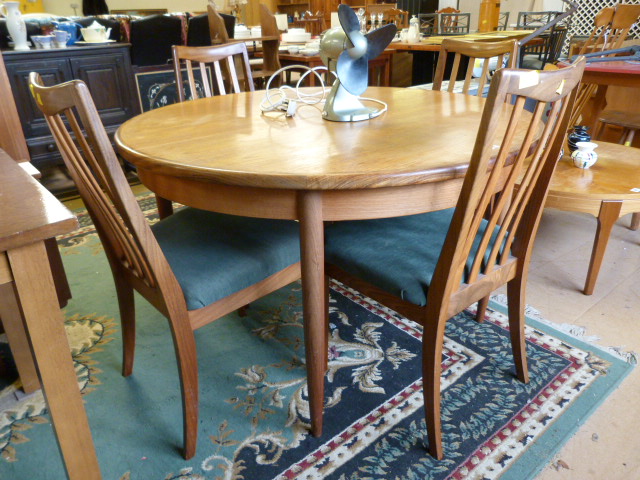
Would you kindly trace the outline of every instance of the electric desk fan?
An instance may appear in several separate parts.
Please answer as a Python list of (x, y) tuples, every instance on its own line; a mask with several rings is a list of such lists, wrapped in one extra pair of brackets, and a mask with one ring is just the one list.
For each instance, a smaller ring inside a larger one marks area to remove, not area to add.
[(386, 110), (386, 106), (382, 108), (367, 107), (361, 103), (359, 97), (368, 87), (368, 62), (383, 52), (396, 34), (397, 28), (394, 24), (389, 24), (365, 34), (361, 33), (359, 21), (353, 9), (345, 4), (339, 4), (338, 15), (341, 26), (332, 28), (323, 33), (320, 44), (320, 57), (329, 70), (335, 72), (337, 77), (327, 97), (322, 115), (326, 120), (347, 122), (365, 120), (376, 117)]

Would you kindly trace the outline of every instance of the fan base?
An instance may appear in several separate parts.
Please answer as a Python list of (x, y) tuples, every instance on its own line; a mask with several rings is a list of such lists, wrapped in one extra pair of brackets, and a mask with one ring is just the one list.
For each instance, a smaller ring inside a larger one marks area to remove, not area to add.
[(325, 120), (339, 122), (354, 122), (368, 120), (377, 117), (386, 110), (380, 109), (368, 107), (362, 104), (358, 98), (350, 93), (341, 85), (339, 80), (336, 80), (326, 100), (324, 109), (322, 115)]

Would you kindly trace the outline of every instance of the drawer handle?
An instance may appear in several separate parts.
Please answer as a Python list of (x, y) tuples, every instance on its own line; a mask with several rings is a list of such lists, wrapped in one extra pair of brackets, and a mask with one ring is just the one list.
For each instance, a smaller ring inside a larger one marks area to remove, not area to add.
[(53, 144), (48, 144), (46, 147), (47, 151), (52, 152), (56, 150), (56, 144), (52, 143)]

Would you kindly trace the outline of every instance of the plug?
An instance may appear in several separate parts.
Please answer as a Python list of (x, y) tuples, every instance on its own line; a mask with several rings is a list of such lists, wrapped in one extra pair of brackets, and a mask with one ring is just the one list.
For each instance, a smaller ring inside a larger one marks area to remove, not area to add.
[(290, 99), (288, 102), (286, 111), (285, 115), (286, 117), (290, 117), (294, 116), (295, 113), (297, 108), (297, 102), (294, 100)]

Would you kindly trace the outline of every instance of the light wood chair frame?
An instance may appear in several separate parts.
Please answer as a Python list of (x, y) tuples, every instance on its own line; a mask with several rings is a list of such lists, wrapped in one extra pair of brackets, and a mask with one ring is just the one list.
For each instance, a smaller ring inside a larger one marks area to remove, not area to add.
[[(411, 319), (423, 325), (423, 374), (425, 409), (430, 454), (437, 459), (443, 459), (440, 404), (440, 381), (445, 327), (447, 320), (475, 302), (484, 302), (492, 291), (507, 283), (509, 324), (516, 374), (521, 381), (528, 382), (525, 336), (525, 289), (532, 248), (551, 177), (560, 154), (572, 104), (585, 64), (583, 60), (564, 70), (537, 73), (535, 85), (530, 85), (526, 77), (532, 74), (527, 70), (501, 69), (496, 73), (488, 96), (470, 163), (440, 257), (434, 272), (425, 307), (417, 306), (360, 279), (331, 264), (327, 265), (326, 274), (347, 284)], [(471, 249), (484, 218), (487, 224), (468, 275), (464, 276)], [(537, 100), (533, 114), (525, 113), (524, 107), (527, 97)], [(526, 127), (526, 134), (516, 133), (519, 121)], [(546, 109), (550, 105), (547, 121), (543, 121)], [(494, 147), (497, 142), (500, 146), (496, 154)], [(495, 241), (490, 240), (497, 228)], [(513, 100), (513, 109), (506, 108)], [(514, 190), (517, 181), (521, 186)]]
[[(44, 87), (40, 75), (34, 72), (30, 74), (30, 89), (57, 142), (63, 159), (83, 199), (101, 240), (114, 278), (123, 332), (123, 360), (122, 375), (127, 376), (133, 372), (135, 341), (135, 329), (134, 290), (138, 292), (169, 320), (179, 372), (182, 397), (184, 449), (184, 458), (189, 459), (195, 454), (198, 430), (198, 369), (194, 330), (244, 306), (251, 302), (300, 278), (300, 266), (299, 262), (253, 285), (196, 310), (188, 310), (182, 290), (124, 176), (110, 141), (102, 124), (86, 84), (78, 79), (52, 87)], [(63, 115), (71, 131), (67, 129)]]
[(476, 95), (481, 96), (488, 78), (489, 58), (498, 57), (498, 66), (502, 65), (506, 55), (509, 55), (508, 67), (514, 67), (517, 57), (517, 43), (514, 39), (497, 42), (476, 42), (454, 39), (445, 39), (442, 44), (438, 59), (433, 85), (433, 90), (442, 90), (448, 55), (453, 54), (454, 58), (447, 91), (453, 92), (460, 67), (462, 57), (468, 57), (469, 61), (465, 75), (463, 93), (468, 95), (473, 82), (472, 76), (475, 59), (485, 59), (481, 76), (477, 80), (478, 91)]
[[(214, 95), (213, 81), (216, 82), (218, 93), (222, 95), (226, 95), (225, 76), (230, 89), (235, 93), (239, 93), (243, 91), (240, 86), (241, 81), (244, 85), (244, 91), (254, 91), (254, 85), (246, 45), (242, 43), (227, 43), (229, 44), (199, 47), (179, 46), (172, 46), (173, 62), (179, 101), (184, 102), (186, 97), (182, 79), (182, 68), (186, 68), (189, 87), (192, 99), (199, 98), (196, 86), (194, 71), (195, 67), (199, 69), (202, 82), (204, 97), (210, 97)], [(238, 75), (236, 64), (241, 66), (242, 76)], [(210, 72), (212, 78), (208, 77)]]
[(384, 11), (388, 23), (394, 23), (399, 30), (409, 27), (409, 20), (410, 16), (408, 11), (396, 8), (392, 8)]

